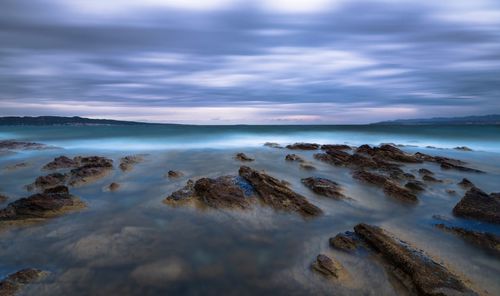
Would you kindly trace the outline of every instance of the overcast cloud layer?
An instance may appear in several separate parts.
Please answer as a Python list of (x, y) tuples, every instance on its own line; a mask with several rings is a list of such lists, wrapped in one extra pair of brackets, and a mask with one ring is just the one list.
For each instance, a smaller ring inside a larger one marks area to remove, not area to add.
[(168, 1), (154, 0), (133, 1), (73, 0), (1, 0), (0, 8), (0, 115), (55, 115), (165, 122), (222, 124), (243, 123), (363, 123), (387, 119), (500, 113), (500, 1), (474, 0), (426, 1), (394, 0), (367, 1), (319, 0), (298, 1), (290, 0), (259, 1), (197, 0)]

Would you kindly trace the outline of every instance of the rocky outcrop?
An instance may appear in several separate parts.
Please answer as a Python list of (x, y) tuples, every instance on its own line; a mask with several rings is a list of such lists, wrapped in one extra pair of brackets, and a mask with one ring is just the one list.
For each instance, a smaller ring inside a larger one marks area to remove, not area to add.
[(73, 168), (78, 166), (78, 162), (73, 159), (69, 158), (65, 156), (59, 156), (52, 161), (46, 164), (43, 168), (43, 169), (50, 170), (60, 169), (67, 168)]
[(86, 205), (76, 197), (70, 194), (66, 186), (60, 186), (47, 189), (44, 192), (35, 194), (28, 197), (19, 199), (11, 203), (5, 208), (0, 210), (0, 222), (17, 221), (36, 219), (44, 219), (56, 217), (68, 212), (74, 211), (82, 208)]
[(277, 210), (281, 210), (295, 212), (299, 213), (304, 216), (316, 216), (321, 214), (323, 212), (318, 207), (312, 204), (303, 196), (291, 190), (289, 187), (279, 180), (264, 173), (252, 169), (246, 166), (242, 166), (239, 170), (239, 175), (247, 181), (252, 186), (259, 197), (265, 204)]
[(413, 203), (419, 201), (415, 194), (410, 191), (409, 189), (402, 187), (396, 183), (390, 180), (385, 176), (365, 171), (357, 171), (353, 173), (353, 178), (379, 187), (383, 188), (385, 195), (407, 202)]
[(348, 252), (350, 252), (358, 248), (360, 242), (359, 240), (353, 232), (347, 232), (343, 233), (340, 233), (335, 236), (330, 238), (329, 241), (330, 246), (336, 249), (342, 250)]
[(27, 142), (11, 140), (0, 140), (0, 150), (37, 150), (49, 148), (44, 144), (32, 142)]
[(464, 178), (458, 183), (456, 183), (460, 186), (466, 189), (469, 189), (475, 187), (475, 186), (471, 181), (466, 178)]
[(433, 156), (418, 152), (413, 155), (417, 158), (422, 161), (433, 162), (438, 163), (442, 169), (449, 170), (453, 169), (454, 170), (462, 171), (467, 172), (484, 173), (483, 171), (463, 166), (465, 162), (455, 159), (438, 156)]
[(5, 278), (0, 280), (0, 296), (12, 296), (17, 294), (24, 286), (34, 282), (42, 278), (45, 274), (47, 273), (41, 270), (30, 268), (26, 268), (28, 269), (23, 269), (9, 275)]
[(304, 162), (303, 157), (302, 159), (299, 155), (295, 154), (288, 154), (285, 156), (285, 160), (287, 161), (291, 161)]
[(180, 171), (170, 170), (168, 171), (166, 176), (169, 178), (178, 178), (183, 176), (184, 174)]
[(349, 146), (344, 144), (324, 144), (326, 145), (321, 145), (321, 150), (350, 150), (353, 149)]
[(419, 295), (478, 295), (463, 284), (462, 281), (443, 266), (439, 264), (423, 253), (394, 238), (378, 227), (365, 224), (359, 224), (354, 227), (356, 233), (375, 251), (381, 255), (391, 267), (395, 269), (396, 273), (404, 277), (402, 283), (406, 285), (411, 284), (407, 289), (411, 290), (415, 289)]
[(420, 192), (425, 190), (424, 186), (425, 186), (422, 182), (418, 181), (410, 181), (405, 184), (405, 188), (406, 188), (412, 191), (413, 192)]
[(64, 185), (67, 179), (67, 175), (66, 174), (58, 173), (53, 173), (46, 175), (37, 177), (37, 178), (33, 184), (28, 186), (28, 190), (29, 188), (31, 190), (35, 188), (40, 189), (45, 189), (62, 185)]
[(254, 159), (248, 156), (244, 153), (238, 153), (235, 155), (235, 159), (243, 162), (249, 162), (254, 161)]
[(374, 158), (378, 158), (387, 161), (393, 161), (405, 163), (420, 163), (423, 161), (412, 155), (406, 153), (400, 149), (394, 146), (388, 144), (384, 144), (379, 147), (371, 147), (368, 145), (363, 145), (359, 147), (355, 150), (358, 153), (369, 155)]
[(344, 194), (341, 192), (342, 190), (339, 184), (335, 182), (325, 178), (313, 177), (301, 179), (302, 184), (303, 184), (308, 188), (317, 194), (335, 199), (341, 199), (345, 198)]
[(489, 250), (493, 252), (500, 256), (500, 236), (490, 233), (484, 232), (480, 232), (464, 229), (466, 228), (451, 226), (447, 226), (443, 223), (434, 225), (439, 229), (454, 234), (461, 237), (465, 240), (471, 243), (479, 246)]
[(132, 170), (134, 165), (135, 165), (144, 161), (144, 157), (140, 155), (128, 155), (130, 156), (126, 156), (120, 159), (120, 163), (119, 166), (122, 171), (126, 172)]
[(423, 176), (427, 175), (431, 176), (435, 174), (431, 171), (427, 169), (423, 168), (422, 168), (418, 170), (418, 173)]
[(288, 145), (287, 144), (286, 148), (294, 150), (316, 150), (320, 148), (320, 145), (315, 143), (296, 143)]
[(500, 224), (500, 193), (492, 193), (489, 195), (476, 187), (474, 187), (467, 191), (465, 195), (453, 209), (453, 214), (459, 217), (475, 219), (492, 223)]
[(323, 254), (319, 254), (316, 259), (313, 263), (312, 266), (313, 270), (314, 270), (318, 272), (327, 277), (332, 277), (337, 278), (341, 277), (341, 273), (345, 272), (343, 267), (338, 261), (327, 256)]
[(77, 168), (71, 170), (69, 174), (69, 179), (68, 184), (72, 186), (79, 186), (83, 185), (87, 183), (93, 182), (105, 176), (112, 170), (113, 166), (113, 161), (107, 158), (98, 156), (92, 156), (88, 157), (77, 157), (73, 158), (80, 164)]

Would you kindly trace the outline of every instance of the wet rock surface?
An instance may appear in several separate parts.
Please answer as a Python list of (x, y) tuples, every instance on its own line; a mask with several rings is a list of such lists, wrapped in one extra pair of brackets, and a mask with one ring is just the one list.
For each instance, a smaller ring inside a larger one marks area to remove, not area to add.
[(342, 250), (345, 251), (350, 252), (358, 248), (360, 242), (359, 240), (353, 232), (347, 232), (343, 233), (340, 233), (335, 236), (330, 238), (329, 241), (330, 246), (336, 249)]
[(235, 159), (243, 162), (249, 162), (254, 161), (254, 159), (248, 156), (244, 153), (238, 153), (235, 155)]
[(418, 173), (423, 176), (427, 175), (431, 176), (435, 174), (431, 171), (427, 169), (423, 168), (422, 168), (418, 170)]
[(500, 224), (500, 193), (492, 193), (488, 195), (477, 187), (473, 187), (465, 193), (464, 197), (457, 204), (453, 209), (453, 214), (459, 217), (475, 219), (492, 223)]
[(320, 149), (321, 148), (323, 150), (351, 150), (352, 148), (351, 146), (343, 144), (324, 144), (326, 145), (321, 145)]
[(0, 210), (0, 222), (36, 219), (44, 219), (56, 217), (68, 212), (80, 209), (84, 207), (84, 203), (74, 196), (70, 194), (68, 188), (65, 186), (59, 186), (47, 189), (41, 193), (34, 194), (28, 197), (19, 199), (11, 203), (5, 208)]
[(11, 140), (0, 140), (0, 150), (37, 150), (49, 148), (44, 144), (33, 142), (27, 142)]
[(463, 151), (473, 151), (472, 149), (466, 146), (457, 146), (459, 147), (455, 147), (452, 149)]
[(59, 156), (52, 161), (46, 164), (42, 169), (51, 170), (76, 167), (78, 166), (78, 162), (73, 159), (69, 158), (65, 156)]
[(264, 143), (264, 146), (268, 147), (273, 148), (283, 149), (284, 147), (279, 144), (280, 143), (271, 142), (268, 142)]
[(135, 165), (144, 161), (144, 157), (140, 155), (128, 155), (130, 156), (126, 156), (120, 159), (120, 163), (119, 166), (122, 171), (126, 172), (132, 170), (134, 165)]
[(246, 166), (242, 166), (239, 170), (239, 175), (252, 185), (261, 200), (267, 205), (275, 209), (296, 212), (306, 216), (316, 216), (321, 214), (323, 212), (318, 207), (312, 204), (303, 196), (291, 190), (289, 187), (279, 180), (264, 173), (252, 169)]
[(0, 280), (0, 296), (11, 296), (15, 295), (26, 285), (34, 282), (38, 280), (44, 276), (46, 272), (36, 269), (30, 268), (26, 268), (28, 269), (23, 269), (9, 275), (5, 278)]
[(442, 183), (443, 181), (439, 179), (437, 179), (434, 177), (430, 175), (424, 175), (422, 178), (423, 181), (437, 183)]
[(405, 184), (405, 188), (406, 188), (412, 191), (413, 192), (420, 192), (425, 190), (425, 186), (422, 182), (418, 181), (410, 181)]
[(169, 178), (178, 178), (183, 176), (184, 174), (180, 171), (170, 170), (168, 171), (166, 176)]
[(308, 188), (317, 194), (320, 195), (336, 199), (341, 199), (345, 198), (344, 194), (341, 192), (342, 190), (341, 186), (337, 183), (328, 179), (324, 178), (314, 177), (307, 178), (301, 179), (302, 184), (303, 184)]
[(315, 143), (296, 143), (288, 145), (285, 147), (292, 150), (318, 150), (320, 147), (320, 145)]
[(368, 145), (363, 145), (359, 147), (356, 150), (357, 153), (366, 154), (371, 156), (374, 158), (378, 158), (384, 160), (400, 162), (405, 163), (420, 163), (423, 161), (413, 155), (406, 153), (400, 149), (392, 145), (385, 144), (378, 147), (372, 147)]
[(21, 163), (17, 163), (10, 165), (5, 166), (4, 169), (8, 171), (14, 171), (20, 169), (25, 168), (29, 166), (29, 164), (25, 162), (19, 162)]
[(500, 236), (496, 235), (492, 233), (484, 232), (480, 232), (466, 229), (461, 227), (453, 226), (448, 226), (441, 223), (434, 226), (439, 229), (456, 235), (461, 237), (465, 240), (471, 243), (479, 246), (489, 250), (495, 253), (500, 256)]
[(337, 261), (323, 254), (319, 254), (314, 262), (313, 262), (312, 266), (313, 270), (317, 271), (318, 272), (327, 277), (330, 277), (339, 278), (344, 269), (342, 265)]
[[(462, 281), (443, 266), (437, 263), (425, 254), (410, 247), (406, 244), (394, 238), (378, 227), (365, 224), (359, 224), (354, 227), (356, 234), (360, 236), (366, 243), (383, 257), (388, 263), (391, 266), (402, 273), (411, 283), (413, 287), (408, 287), (409, 291), (415, 289), (419, 295), (478, 295), (463, 284)], [(402, 281), (403, 285), (408, 282)]]
[(33, 184), (28, 186), (28, 189), (32, 189), (31, 190), (35, 188), (40, 189), (45, 189), (61, 185), (64, 185), (67, 179), (67, 175), (66, 174), (58, 173), (53, 173), (46, 175), (37, 177), (37, 178)]
[(285, 160), (287, 161), (291, 161), (304, 162), (304, 159), (299, 156), (300, 155), (294, 154), (288, 154), (285, 156)]
[(456, 183), (460, 186), (464, 188), (469, 189), (475, 187), (475, 186), (471, 181), (466, 178), (464, 178), (458, 183)]
[(120, 188), (120, 184), (113, 182), (108, 186), (108, 190), (111, 191), (115, 191), (119, 189)]
[(365, 171), (357, 171), (353, 173), (353, 178), (379, 187), (383, 188), (384, 192), (386, 195), (397, 199), (403, 201), (414, 203), (418, 201), (418, 197), (407, 188), (402, 187), (396, 183), (390, 180), (385, 176)]

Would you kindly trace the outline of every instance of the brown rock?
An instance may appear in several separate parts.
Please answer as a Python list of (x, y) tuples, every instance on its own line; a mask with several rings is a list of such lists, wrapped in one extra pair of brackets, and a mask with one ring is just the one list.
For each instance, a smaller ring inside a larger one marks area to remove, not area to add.
[(285, 156), (285, 160), (288, 161), (292, 161), (303, 162), (304, 160), (299, 156), (295, 154), (288, 154)]
[(0, 194), (0, 203), (2, 203), (8, 200), (8, 197), (6, 195)]
[(240, 161), (247, 162), (254, 161), (254, 159), (250, 157), (249, 158), (246, 154), (242, 153), (237, 153), (235, 157), (235, 159)]
[(453, 209), (453, 214), (460, 217), (476, 219), (492, 223), (500, 224), (500, 193), (492, 193), (489, 195), (477, 188), (474, 187), (467, 191), (465, 195)]
[(336, 235), (336, 236), (329, 239), (329, 243), (331, 247), (341, 250), (349, 252), (354, 250), (358, 248), (359, 243), (359, 239), (355, 238), (354, 236), (355, 234), (351, 232), (347, 232), (345, 233), (340, 233)]
[(372, 184), (383, 188), (385, 195), (404, 201), (413, 203), (418, 201), (417, 197), (409, 190), (398, 185), (397, 183), (393, 182), (386, 177), (381, 175), (364, 171), (357, 171), (353, 173), (353, 178), (360, 180), (364, 182)]
[(324, 150), (349, 150), (353, 149), (349, 146), (344, 144), (324, 144), (326, 145), (321, 145), (321, 149)]
[(182, 172), (178, 171), (170, 170), (169, 172), (168, 170), (167, 177), (170, 178), (178, 178), (183, 176), (184, 174)]
[(6, 166), (4, 169), (8, 171), (13, 171), (19, 169), (28, 167), (28, 163), (24, 162), (19, 162), (21, 163), (17, 163), (10, 165)]
[(275, 178), (246, 166), (241, 166), (238, 174), (251, 184), (261, 200), (267, 205), (275, 209), (280, 210), (291, 211), (299, 213), (305, 216), (316, 216), (321, 214), (323, 212), (318, 207), (310, 203), (305, 197), (294, 192), (279, 180)]
[[(365, 224), (359, 224), (354, 227), (356, 233), (372, 247), (376, 251), (380, 253), (387, 262), (409, 279), (419, 295), (478, 295), (468, 288), (454, 275), (443, 266), (437, 263), (420, 251), (411, 248), (407, 245), (393, 238), (387, 234), (381, 228)], [(402, 281), (404, 285), (407, 281)], [(412, 290), (413, 286), (408, 288)]]
[(299, 165), (301, 169), (307, 170), (309, 171), (314, 170), (317, 168), (315, 167), (311, 164), (310, 163), (302, 162), (303, 163), (299, 163), (301, 164)]
[(413, 155), (408, 154), (396, 147), (388, 144), (384, 144), (379, 147), (371, 147), (368, 145), (363, 145), (359, 147), (356, 151), (356, 153), (364, 154), (379, 158), (380, 159), (386, 161), (393, 161), (407, 163), (419, 163), (423, 161)]
[(341, 199), (346, 197), (341, 193), (342, 190), (339, 184), (333, 181), (324, 178), (312, 177), (308, 177), (310, 178), (305, 178), (300, 181), (308, 188), (317, 194), (336, 199)]
[(67, 179), (67, 175), (59, 173), (53, 173), (46, 175), (37, 177), (37, 178), (33, 184), (35, 188), (41, 189), (45, 189), (57, 186), (64, 185)]
[(418, 171), (420, 175), (427, 175), (431, 176), (435, 174), (431, 171), (427, 169), (423, 168), (420, 168), (422, 169), (418, 169), (420, 170)]
[(111, 191), (115, 191), (119, 189), (120, 185), (120, 184), (113, 182), (108, 186), (108, 189)]
[(12, 296), (16, 294), (21, 290), (23, 286), (34, 282), (44, 276), (45, 272), (37, 269), (30, 268), (26, 269), (23, 269), (9, 275), (5, 278), (0, 281), (0, 296)]
[(475, 187), (475, 185), (469, 180), (465, 178), (464, 178), (457, 184), (460, 186), (464, 188), (469, 189), (473, 187)]
[(270, 142), (266, 142), (265, 144), (264, 142), (264, 146), (272, 148), (284, 149), (283, 148), (279, 143)]
[(378, 174), (372, 173), (365, 171), (355, 171), (353, 174), (353, 178), (364, 182), (379, 186), (383, 186), (385, 183), (389, 181), (387, 177)]
[(455, 164), (451, 162), (446, 161), (442, 161), (441, 163), (440, 161), (440, 167), (443, 169), (448, 170), (453, 169), (455, 170), (467, 172), (484, 173), (484, 172), (480, 170), (467, 167), (460, 165)]
[(286, 148), (294, 150), (315, 150), (319, 149), (320, 145), (315, 143), (293, 143), (295, 144), (287, 145)]
[(424, 175), (422, 178), (423, 181), (429, 182), (440, 183), (444, 181), (435, 178), (429, 175)]
[(73, 159), (79, 163), (79, 167), (71, 170), (69, 174), (70, 174), (69, 185), (74, 186), (79, 186), (88, 183), (93, 182), (105, 176), (112, 170), (113, 166), (113, 161), (107, 158), (98, 156), (92, 156), (90, 157), (76, 157)]
[(456, 150), (467, 151), (474, 151), (470, 148), (465, 146), (460, 146), (458, 147), (452, 148)]
[(316, 259), (314, 263), (312, 264), (312, 268), (316, 271), (324, 275), (324, 276), (331, 277), (339, 278), (344, 269), (342, 265), (337, 261), (325, 255), (321, 254), (319, 254)]
[(46, 145), (40, 143), (30, 142), (26, 142), (10, 140), (0, 140), (0, 150), (38, 150), (48, 148)]
[(424, 185), (422, 182), (418, 181), (410, 181), (405, 184), (405, 188), (406, 188), (414, 192), (420, 192), (426, 190), (424, 189)]
[(52, 161), (46, 164), (42, 169), (51, 170), (66, 168), (72, 168), (78, 166), (78, 163), (73, 159), (71, 159), (65, 156), (59, 156)]
[(469, 242), (489, 250), (492, 251), (498, 255), (500, 255), (500, 236), (490, 233), (484, 232), (480, 232), (469, 230), (459, 227), (451, 227), (444, 224), (436, 224), (435, 226), (439, 229), (452, 233), (461, 237), (465, 240)]
[(120, 159), (120, 164), (119, 166), (121, 170), (125, 172), (128, 171), (132, 170), (134, 165), (144, 161), (144, 158), (140, 155), (128, 155), (130, 156), (126, 156)]

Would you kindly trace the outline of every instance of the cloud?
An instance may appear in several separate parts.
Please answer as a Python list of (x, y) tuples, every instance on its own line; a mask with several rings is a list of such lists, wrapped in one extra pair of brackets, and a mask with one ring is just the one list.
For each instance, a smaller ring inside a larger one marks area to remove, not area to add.
[(278, 122), (321, 123), (367, 122), (383, 119), (417, 116), (450, 115), (482, 114), (500, 112), (500, 42), (498, 17), (500, 4), (488, 0), (443, 2), (399, 1), (384, 0), (374, 1), (285, 1), (212, 1), (121, 1), (119, 5), (101, 1), (19, 0), (4, 0), (0, 6), (0, 115), (80, 115), (138, 120), (207, 123), (216, 118), (218, 123), (274, 123)]

